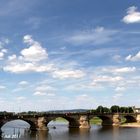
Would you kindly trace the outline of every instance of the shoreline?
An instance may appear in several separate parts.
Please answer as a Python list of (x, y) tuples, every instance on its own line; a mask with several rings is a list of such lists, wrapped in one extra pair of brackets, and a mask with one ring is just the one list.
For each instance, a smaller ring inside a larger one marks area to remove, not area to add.
[(118, 127), (131, 127), (134, 128), (132, 127), (139, 128), (140, 128), (140, 123), (125, 123), (127, 124), (122, 124)]

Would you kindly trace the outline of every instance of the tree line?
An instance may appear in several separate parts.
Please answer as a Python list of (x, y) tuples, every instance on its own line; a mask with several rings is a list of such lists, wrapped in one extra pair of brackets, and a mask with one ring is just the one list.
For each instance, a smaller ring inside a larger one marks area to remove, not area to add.
[(91, 113), (134, 113), (134, 111), (132, 107), (121, 107), (117, 105), (114, 105), (109, 108), (101, 106), (99, 106), (95, 109), (90, 110)]

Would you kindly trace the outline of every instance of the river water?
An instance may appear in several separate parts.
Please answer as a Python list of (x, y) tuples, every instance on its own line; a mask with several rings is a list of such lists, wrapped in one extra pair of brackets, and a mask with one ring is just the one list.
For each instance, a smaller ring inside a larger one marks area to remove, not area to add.
[[(92, 125), (90, 130), (86, 131), (88, 130), (70, 129), (68, 128), (68, 124), (60, 122), (56, 122), (49, 125), (49, 130), (48, 132), (44, 131), (32, 132), (28, 131), (29, 125), (24, 122), (24, 123), (21, 121), (18, 121), (14, 122), (10, 122), (3, 126), (2, 128), (3, 134), (2, 133), (3, 140), (11, 139), (32, 140), (140, 140), (140, 128), (127, 128), (109, 127), (104, 127), (97, 125)], [(55, 125), (55, 129), (54, 127)]]

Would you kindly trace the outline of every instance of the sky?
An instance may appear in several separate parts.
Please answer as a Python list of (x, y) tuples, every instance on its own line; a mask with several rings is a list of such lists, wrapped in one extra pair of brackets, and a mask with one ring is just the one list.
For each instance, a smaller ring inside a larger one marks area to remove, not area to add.
[(19, 112), (32, 110), (33, 111), (63, 110), (68, 109), (90, 109), (95, 108), (100, 105), (108, 107), (113, 105), (128, 106), (133, 106), (140, 107), (140, 37), (140, 4), (138, 0), (105, 0), (47, 0), (1, 0), (0, 11), (0, 110)]

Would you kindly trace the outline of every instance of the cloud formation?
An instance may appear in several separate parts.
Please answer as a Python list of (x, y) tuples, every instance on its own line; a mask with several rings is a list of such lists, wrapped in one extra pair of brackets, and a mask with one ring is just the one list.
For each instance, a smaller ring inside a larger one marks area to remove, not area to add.
[(105, 72), (109, 72), (110, 74), (110, 72), (114, 74), (122, 74), (134, 72), (136, 71), (136, 67), (122, 67), (118, 68), (114, 67), (110, 67), (108, 68), (104, 68), (102, 69), (104, 73)]
[(5, 55), (7, 52), (7, 50), (5, 49), (1, 49), (0, 52), (0, 60), (3, 60)]
[(132, 56), (131, 54), (126, 57), (125, 60), (130, 61), (140, 61), (140, 50), (136, 55)]
[[(45, 48), (43, 48), (39, 42), (34, 40), (31, 35), (25, 35), (23, 38), (24, 43), (28, 45), (29, 47), (22, 50), (21, 50), (20, 54), (22, 55), (16, 56), (18, 55), (14, 54), (8, 57), (7, 63), (8, 64), (3, 67), (4, 72), (5, 71), (6, 71), (14, 73), (19, 73), (36, 72), (47, 72), (53, 69), (53, 65), (51, 64), (42, 63), (42, 61), (43, 61), (47, 60), (48, 56), (48, 54)], [(2, 58), (4, 54), (2, 54), (6, 52), (4, 49), (0, 52), (0, 58)]]
[(46, 49), (42, 47), (40, 43), (34, 40), (31, 35), (25, 35), (23, 38), (24, 44), (25, 42), (28, 46), (29, 44), (29, 48), (26, 48), (21, 51), (21, 54), (24, 60), (34, 62), (36, 62), (47, 59), (48, 55)]
[(53, 72), (53, 77), (56, 78), (62, 79), (73, 78), (77, 78), (75, 79), (80, 78), (81, 78), (85, 76), (85, 73), (83, 71), (79, 70), (57, 70)]
[(98, 28), (88, 30), (80, 31), (75, 33), (67, 38), (66, 41), (75, 45), (91, 44), (97, 45), (106, 43), (112, 40), (112, 37), (118, 32), (114, 30), (110, 30), (103, 28), (105, 27), (96, 27)]
[(127, 15), (123, 17), (125, 18), (122, 19), (123, 22), (127, 24), (136, 23), (140, 23), (140, 13), (138, 10), (137, 12), (137, 7), (136, 6), (132, 6), (128, 8), (127, 11)]
[(12, 62), (10, 63), (2, 68), (4, 69), (2, 70), (7, 71), (13, 73), (22, 73), (35, 72), (39, 72), (37, 73), (43, 72), (47, 72), (52, 71), (53, 67), (53, 65), (51, 64), (43, 64), (43, 65), (31, 63), (23, 62)]

